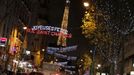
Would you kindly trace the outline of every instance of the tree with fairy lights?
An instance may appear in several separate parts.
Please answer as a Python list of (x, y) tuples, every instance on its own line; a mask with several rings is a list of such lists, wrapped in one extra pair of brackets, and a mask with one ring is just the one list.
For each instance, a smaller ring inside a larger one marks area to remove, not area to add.
[(78, 58), (80, 59), (77, 59), (76, 63), (78, 67), (80, 72), (84, 73), (88, 68), (89, 70), (89, 65), (90, 67), (92, 62), (91, 58), (88, 53), (84, 53), (83, 55)]
[[(98, 1), (93, 1), (93, 2), (95, 6), (94, 12), (91, 12), (91, 10), (88, 10), (88, 14), (92, 14), (94, 15), (89, 15), (85, 14), (83, 19), (83, 23), (82, 27), (83, 33), (90, 41), (90, 43), (95, 45), (97, 50), (100, 54), (102, 56), (107, 60), (109, 61), (108, 63), (111, 67), (110, 71), (111, 75), (115, 75), (118, 71), (119, 68), (117, 67), (120, 67), (120, 74), (123, 75), (124, 71), (124, 44), (128, 34), (134, 30), (133, 20), (134, 16), (131, 14), (133, 14), (130, 7), (131, 3), (130, 3), (127, 1), (123, 0), (119, 0), (115, 1), (110, 0), (106, 1), (100, 0)], [(121, 62), (121, 66), (116, 66), (120, 63), (118, 62)], [(86, 17), (90, 17), (91, 18), (86, 18)], [(88, 22), (93, 22), (91, 23)], [(121, 59), (123, 60), (118, 60)], [(93, 25), (95, 26), (92, 26)]]

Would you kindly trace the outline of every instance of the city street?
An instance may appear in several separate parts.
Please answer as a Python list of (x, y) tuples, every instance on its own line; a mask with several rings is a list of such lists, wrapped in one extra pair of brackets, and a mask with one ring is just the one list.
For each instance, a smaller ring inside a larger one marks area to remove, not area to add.
[(0, 75), (134, 75), (134, 0), (0, 0)]

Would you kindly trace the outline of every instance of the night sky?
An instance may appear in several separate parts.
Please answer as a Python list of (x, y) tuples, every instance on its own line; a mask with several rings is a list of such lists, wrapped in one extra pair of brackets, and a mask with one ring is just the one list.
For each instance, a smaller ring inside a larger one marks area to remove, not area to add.
[[(69, 18), (68, 29), (69, 33), (72, 33), (72, 38), (67, 40), (67, 45), (70, 46), (74, 45), (78, 45), (78, 49), (76, 51), (68, 53), (68, 54), (77, 56), (81, 56), (78, 54), (82, 54), (82, 53), (89, 50), (88, 44), (86, 43), (88, 43), (87, 38), (86, 40), (83, 34), (82, 36), (82, 32), (80, 27), (82, 24), (81, 22), (84, 11), (82, 4), (83, 3), (79, 0), (71, 0), (69, 14)], [(53, 26), (57, 26), (60, 27), (61, 25), (61, 23), (63, 15), (65, 4), (65, 0), (49, 0), (48, 9), (48, 13), (49, 17), (48, 15), (49, 24)], [(49, 39), (49, 43), (55, 43), (57, 42), (57, 38), (55, 37), (50, 37)]]

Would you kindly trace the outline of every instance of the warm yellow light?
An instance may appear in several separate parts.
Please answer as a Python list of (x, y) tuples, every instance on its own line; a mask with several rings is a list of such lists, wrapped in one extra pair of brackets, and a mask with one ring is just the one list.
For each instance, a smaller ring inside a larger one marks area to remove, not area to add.
[(24, 30), (28, 29), (26, 28), (28, 27), (23, 27)]
[(55, 60), (58, 61), (58, 59)]
[(100, 68), (101, 66), (101, 64), (99, 64), (96, 66)]
[(46, 49), (42, 49), (43, 53), (45, 50)]
[(130, 71), (130, 75), (134, 75), (134, 71)]
[(88, 8), (89, 4), (88, 2), (84, 2), (83, 4), (86, 8), (87, 6)]

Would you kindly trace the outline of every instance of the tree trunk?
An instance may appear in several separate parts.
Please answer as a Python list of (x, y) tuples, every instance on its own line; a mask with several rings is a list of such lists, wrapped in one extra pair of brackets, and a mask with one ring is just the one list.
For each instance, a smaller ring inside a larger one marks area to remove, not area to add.
[(124, 56), (125, 58), (124, 47), (125, 39), (125, 35), (122, 35), (122, 39), (121, 37), (122, 41), (121, 46), (122, 53), (121, 55), (122, 57), (121, 59), (121, 63), (120, 68), (121, 66), (120, 71), (120, 75), (123, 75), (124, 73), (124, 68), (125, 60)]
[(110, 75), (114, 75), (114, 65), (115, 64), (111, 63), (110, 68)]
[(117, 73), (117, 63), (111, 63), (110, 70), (110, 75), (116, 75)]

